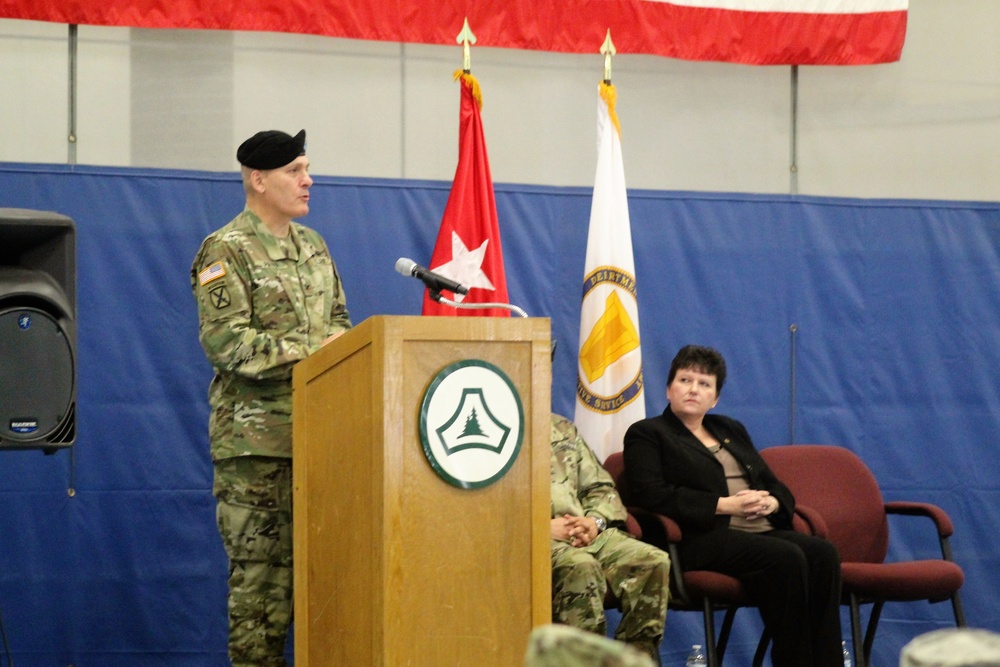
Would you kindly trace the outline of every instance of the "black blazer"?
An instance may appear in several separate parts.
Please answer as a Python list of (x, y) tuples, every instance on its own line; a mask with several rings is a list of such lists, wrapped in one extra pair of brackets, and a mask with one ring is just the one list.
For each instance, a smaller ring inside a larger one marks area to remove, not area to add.
[[(644, 419), (630, 426), (624, 438), (624, 463), (629, 502), (674, 519), (684, 532), (701, 533), (720, 528), (728, 528), (730, 516), (715, 514), (718, 498), (729, 495), (723, 467), (709, 450), (695, 437), (672, 411), (668, 405), (661, 416)], [(747, 473), (750, 487), (769, 491), (780, 503), (779, 509), (768, 517), (775, 528), (790, 528), (795, 505), (794, 497), (787, 487), (779, 481), (755, 448), (744, 426), (736, 420), (721, 415), (707, 414), (702, 424), (736, 459)]]

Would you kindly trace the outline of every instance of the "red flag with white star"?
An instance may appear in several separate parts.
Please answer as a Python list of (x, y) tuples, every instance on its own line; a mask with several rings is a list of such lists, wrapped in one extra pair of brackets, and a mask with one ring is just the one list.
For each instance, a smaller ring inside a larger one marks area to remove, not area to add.
[[(495, 200), (480, 111), (482, 100), (477, 80), (470, 73), (459, 70), (455, 76), (461, 79), (461, 93), (458, 164), (429, 268), (434, 272), (449, 278), (468, 288), (468, 295), (459, 295), (446, 291), (440, 293), (446, 298), (462, 304), (509, 303)], [(425, 293), (422, 314), (431, 315), (510, 316), (510, 311), (499, 308), (457, 308), (433, 301), (428, 289)]]

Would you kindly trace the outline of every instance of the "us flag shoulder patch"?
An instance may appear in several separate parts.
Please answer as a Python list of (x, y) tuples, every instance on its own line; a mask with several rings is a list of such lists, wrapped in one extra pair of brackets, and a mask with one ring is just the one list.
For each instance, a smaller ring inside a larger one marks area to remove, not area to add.
[(226, 275), (226, 271), (224, 266), (221, 261), (218, 261), (205, 268), (198, 274), (201, 287), (213, 281)]

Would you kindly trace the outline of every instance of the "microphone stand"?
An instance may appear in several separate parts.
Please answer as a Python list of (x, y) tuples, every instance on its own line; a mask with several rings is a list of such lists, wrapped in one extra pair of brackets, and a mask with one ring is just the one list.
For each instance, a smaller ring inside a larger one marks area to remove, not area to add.
[(480, 309), (499, 308), (508, 310), (522, 317), (528, 317), (528, 314), (521, 308), (513, 304), (496, 302), (478, 303), (462, 303), (454, 301), (442, 296), (440, 290), (429, 289), (431, 299), (437, 302), (460, 309)]

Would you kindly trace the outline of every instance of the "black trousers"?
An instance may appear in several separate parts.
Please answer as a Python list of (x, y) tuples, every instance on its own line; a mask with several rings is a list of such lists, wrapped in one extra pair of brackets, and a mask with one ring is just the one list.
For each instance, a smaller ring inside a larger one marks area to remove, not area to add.
[(725, 528), (702, 534), (686, 535), (678, 550), (686, 570), (710, 570), (730, 575), (740, 580), (755, 603), (772, 638), (771, 656), (774, 667), (843, 667), (839, 605), (841, 593), (840, 559), (835, 548), (829, 541), (789, 530), (774, 530), (763, 533), (751, 533)]

